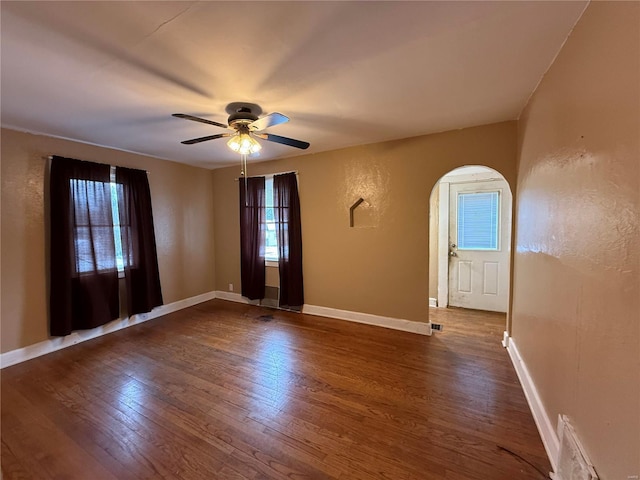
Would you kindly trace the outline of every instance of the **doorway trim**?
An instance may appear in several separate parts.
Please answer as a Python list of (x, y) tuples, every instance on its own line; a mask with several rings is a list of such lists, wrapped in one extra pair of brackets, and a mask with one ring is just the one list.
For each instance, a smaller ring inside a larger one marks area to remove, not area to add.
[(448, 257), (449, 251), (449, 206), (450, 182), (439, 180), (439, 196), (438, 207), (439, 211), (438, 224), (438, 285), (437, 290), (438, 294), (437, 303), (437, 307), (448, 307), (449, 289), (449, 261)]
[[(504, 180), (511, 191), (511, 187), (502, 174), (490, 167), (478, 165), (470, 165), (453, 169), (441, 177), (435, 185), (439, 185), (438, 212), (438, 276), (437, 299), (437, 307), (447, 307), (449, 300), (449, 221), (450, 183), (478, 182), (496, 180)], [(509, 279), (512, 274), (512, 251), (509, 255)], [(509, 241), (510, 248), (513, 241), (513, 215), (511, 215), (511, 237)], [(509, 287), (509, 299), (507, 309), (507, 316), (509, 315), (511, 292)]]

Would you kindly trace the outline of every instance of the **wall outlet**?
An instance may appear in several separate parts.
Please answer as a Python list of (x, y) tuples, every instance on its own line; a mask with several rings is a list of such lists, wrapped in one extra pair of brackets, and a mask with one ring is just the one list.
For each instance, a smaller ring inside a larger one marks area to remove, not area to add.
[(228, 286), (228, 290), (231, 292), (233, 292), (234, 288), (233, 283), (229, 283)]

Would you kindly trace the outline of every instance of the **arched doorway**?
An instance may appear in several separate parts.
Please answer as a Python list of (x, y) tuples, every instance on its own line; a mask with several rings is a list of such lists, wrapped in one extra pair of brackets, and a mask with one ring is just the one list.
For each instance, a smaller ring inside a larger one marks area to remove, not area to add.
[(430, 273), (430, 305), (437, 307), (453, 306), (471, 309), (495, 311), (508, 313), (510, 303), (512, 194), (509, 185), (499, 172), (485, 166), (466, 166), (452, 170), (441, 178), (432, 191), (430, 202)]

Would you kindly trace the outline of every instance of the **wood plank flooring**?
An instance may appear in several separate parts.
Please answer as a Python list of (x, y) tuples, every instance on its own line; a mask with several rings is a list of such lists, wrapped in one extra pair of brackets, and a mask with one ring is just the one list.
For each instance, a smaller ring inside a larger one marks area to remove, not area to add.
[(545, 479), (550, 466), (515, 372), (500, 341), (505, 322), (504, 315), (451, 309), (432, 309), (432, 320), (444, 324), (444, 331), (431, 337), (307, 315), (276, 311), (218, 300), (214, 300), (2, 370), (1, 377), (1, 462), (4, 479), (94, 479), (203, 479), (256, 480), (260, 479), (419, 480), (484, 480)]

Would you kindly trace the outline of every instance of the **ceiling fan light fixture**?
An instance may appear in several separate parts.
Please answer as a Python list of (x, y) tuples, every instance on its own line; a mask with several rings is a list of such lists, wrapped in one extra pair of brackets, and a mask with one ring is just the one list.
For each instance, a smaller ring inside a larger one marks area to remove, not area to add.
[(206, 119), (187, 114), (179, 113), (172, 114), (173, 117), (208, 124), (235, 131), (235, 133), (223, 133), (201, 137), (180, 142), (186, 145), (191, 145), (224, 137), (229, 138), (227, 145), (232, 151), (241, 155), (250, 155), (259, 153), (262, 147), (256, 138), (305, 150), (311, 145), (307, 142), (264, 132), (265, 129), (288, 122), (289, 118), (279, 112), (274, 112), (262, 117), (257, 116), (263, 111), (258, 105), (234, 102), (228, 105), (226, 110), (230, 114), (227, 125)]
[(259, 142), (253, 138), (250, 134), (245, 132), (241, 132), (231, 137), (227, 144), (229, 148), (233, 151), (242, 155), (248, 155), (256, 153), (260, 151), (262, 147)]

